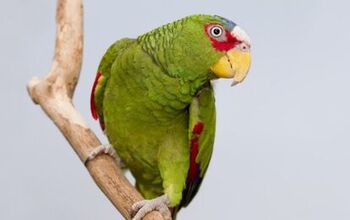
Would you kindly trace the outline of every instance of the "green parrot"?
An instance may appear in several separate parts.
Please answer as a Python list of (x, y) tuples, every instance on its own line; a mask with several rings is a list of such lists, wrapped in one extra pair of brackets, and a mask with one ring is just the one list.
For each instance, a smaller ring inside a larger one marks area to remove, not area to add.
[(186, 207), (195, 196), (201, 184), (209, 164), (212, 153), (215, 133), (215, 105), (214, 92), (210, 81), (219, 78), (233, 78), (233, 85), (242, 82), (247, 74), (251, 63), (250, 50), (251, 43), (248, 36), (241, 28), (232, 21), (216, 15), (194, 15), (183, 18), (172, 23), (167, 24), (134, 39), (125, 38), (117, 41), (107, 50), (100, 63), (91, 96), (91, 107), (93, 118), (98, 119), (112, 147), (135, 178), (137, 190), (143, 195), (146, 200), (135, 203), (132, 208), (135, 212), (134, 219), (141, 219), (144, 215), (153, 210), (159, 210), (165, 215), (171, 211), (173, 219), (181, 207)]

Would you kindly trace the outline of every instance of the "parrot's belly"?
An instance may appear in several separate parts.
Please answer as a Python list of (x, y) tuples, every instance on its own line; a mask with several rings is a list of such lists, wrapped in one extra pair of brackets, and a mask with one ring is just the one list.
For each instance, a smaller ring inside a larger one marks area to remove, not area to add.
[[(187, 141), (187, 131), (188, 121), (186, 112), (176, 114), (171, 116), (167, 113), (157, 112), (156, 116), (153, 112), (144, 107), (137, 110), (134, 109), (134, 113), (129, 113), (130, 109), (125, 108), (117, 111), (120, 113), (112, 115), (105, 115), (106, 121), (106, 131), (109, 141), (115, 148), (118, 154), (136, 179), (136, 186), (145, 198), (153, 198), (163, 194), (162, 180), (159, 169), (159, 150), (161, 146), (166, 147), (168, 140), (173, 138), (175, 133), (176, 138)], [(159, 120), (161, 118), (169, 118), (165, 121)], [(135, 115), (136, 111), (140, 112)]]

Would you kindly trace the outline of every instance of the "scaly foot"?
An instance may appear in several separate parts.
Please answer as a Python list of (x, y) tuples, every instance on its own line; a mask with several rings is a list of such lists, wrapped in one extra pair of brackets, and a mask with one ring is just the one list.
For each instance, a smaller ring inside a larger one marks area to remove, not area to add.
[(106, 145), (101, 145), (92, 150), (89, 155), (85, 162), (85, 164), (89, 161), (93, 159), (99, 155), (102, 154), (107, 154), (113, 157), (116, 161), (119, 167), (124, 168), (126, 168), (125, 164), (123, 162), (119, 156), (117, 154), (115, 150), (111, 144), (104, 144)]
[(163, 216), (165, 220), (170, 220), (171, 218), (171, 214), (169, 208), (170, 203), (168, 198), (165, 194), (161, 196), (151, 200), (143, 200), (135, 203), (132, 207), (133, 214), (134, 213), (135, 213), (133, 218), (131, 219), (134, 220), (140, 220), (148, 213), (155, 210), (159, 211)]

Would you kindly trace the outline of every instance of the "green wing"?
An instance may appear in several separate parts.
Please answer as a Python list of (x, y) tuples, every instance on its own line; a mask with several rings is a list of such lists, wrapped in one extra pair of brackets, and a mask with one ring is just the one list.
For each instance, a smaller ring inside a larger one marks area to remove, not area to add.
[(195, 196), (200, 186), (209, 164), (211, 157), (213, 148), (215, 133), (215, 122), (216, 120), (214, 92), (210, 84), (209, 87), (203, 88), (193, 100), (190, 106), (189, 113), (190, 113), (189, 126), (189, 137), (191, 149), (190, 166), (187, 177), (186, 187), (183, 193), (183, 197), (181, 202), (181, 206), (187, 206)]
[(104, 55), (100, 63), (93, 86), (91, 94), (90, 102), (91, 112), (94, 119), (99, 119), (102, 129), (104, 129), (103, 114), (103, 98), (106, 85), (109, 77), (111, 73), (111, 68), (114, 62), (120, 54), (122, 54), (125, 49), (129, 47), (129, 45), (135, 42), (137, 40), (133, 39), (124, 38), (116, 42), (110, 46)]

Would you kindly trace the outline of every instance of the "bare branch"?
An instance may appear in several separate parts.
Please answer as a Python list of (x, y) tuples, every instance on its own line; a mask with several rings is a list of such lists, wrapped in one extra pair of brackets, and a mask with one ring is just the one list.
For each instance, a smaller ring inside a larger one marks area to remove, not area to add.
[[(35, 77), (28, 83), (27, 87), (29, 94), (35, 103), (39, 105), (48, 116), (56, 125), (79, 156), (81, 161), (85, 161), (91, 150), (102, 144), (89, 127), (81, 115), (75, 108), (72, 102), (72, 99), (79, 76), (81, 68), (83, 44), (83, 13), (82, 0), (58, 0), (56, 21), (57, 25), (56, 32), (56, 41), (55, 54), (52, 66), (47, 76), (43, 78), (39, 78)], [(131, 207), (135, 202), (143, 199), (142, 197), (128, 181), (124, 176), (121, 170), (116, 164), (113, 158), (107, 155), (101, 155), (88, 162), (86, 166), (94, 180), (99, 187), (113, 204), (127, 220), (131, 218)], [(147, 215), (144, 219), (162, 220), (163, 218), (159, 212), (153, 211)]]

